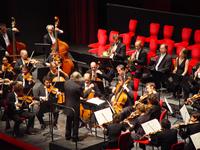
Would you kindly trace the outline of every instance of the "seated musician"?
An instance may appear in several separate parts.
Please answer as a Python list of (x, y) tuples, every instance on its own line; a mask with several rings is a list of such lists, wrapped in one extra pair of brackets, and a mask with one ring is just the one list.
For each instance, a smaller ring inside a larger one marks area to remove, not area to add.
[(179, 135), (184, 139), (189, 138), (189, 139), (185, 144), (184, 150), (194, 150), (195, 148), (193, 142), (191, 140), (190, 135), (200, 132), (200, 114), (196, 112), (193, 112), (190, 119), (188, 123), (182, 126), (180, 124), (179, 131)]
[(154, 96), (157, 97), (157, 101), (159, 101), (159, 96), (157, 92), (156, 91), (155, 87), (155, 83), (151, 82), (150, 82), (146, 83), (146, 85), (145, 89), (146, 89), (144, 94), (141, 96), (139, 98), (135, 103), (133, 106), (131, 106), (124, 108), (120, 115), (121, 116), (121, 120), (123, 120), (129, 116), (130, 114), (131, 116), (131, 112), (134, 113), (135, 111), (136, 109), (137, 111), (137, 105), (140, 104), (147, 104), (148, 96), (152, 95), (152, 94), (156, 95)]
[(32, 95), (32, 89), (35, 83), (34, 79), (33, 81), (33, 77), (32, 75), (29, 71), (28, 67), (26, 66), (22, 66), (22, 69), (20, 75), (19, 73), (16, 79), (16, 81), (22, 82), (20, 83), (23, 85), (23, 89), (24, 93), (28, 95)]
[(84, 80), (83, 91), (84, 89), (83, 94), (83, 98), (87, 98), (100, 97), (102, 96), (101, 92), (96, 84), (91, 82), (91, 75), (89, 73), (85, 73), (84, 76)]
[(168, 54), (167, 53), (168, 46), (165, 44), (161, 44), (160, 47), (160, 54), (155, 62), (151, 67), (150, 65), (150, 70), (154, 71), (152, 72), (151, 73), (153, 82), (156, 84), (157, 89), (160, 89), (161, 87), (161, 83), (163, 83), (169, 76), (170, 71), (171, 73), (172, 60), (170, 55)]
[(176, 98), (180, 98), (180, 93), (182, 93), (182, 88), (181, 90), (182, 85), (181, 84), (183, 79), (187, 74), (188, 69), (189, 61), (187, 58), (187, 50), (184, 48), (183, 48), (180, 53), (178, 57), (176, 59), (175, 63), (175, 67), (172, 73), (171, 78), (173, 80), (169, 80), (168, 86), (169, 84), (169, 90), (173, 92), (173, 97)]
[(0, 70), (0, 74), (1, 78), (8, 78), (9, 80), (13, 80), (15, 74), (14, 69), (10, 63), (9, 62), (7, 57), (3, 57), (2, 62), (2, 64)]
[(196, 94), (189, 98), (185, 101), (185, 104), (189, 104), (190, 105), (194, 108), (196, 108), (199, 112), (200, 110), (200, 89), (198, 93), (199, 94)]
[[(126, 129), (126, 125), (122, 122), (121, 124), (120, 121), (120, 116), (116, 114), (113, 117), (113, 121), (111, 123), (107, 124), (103, 124), (104, 130), (104, 134), (108, 136), (107, 138), (108, 140), (103, 146), (104, 149), (114, 148), (118, 147), (118, 141), (119, 137), (123, 130), (125, 133)], [(130, 146), (132, 142), (131, 141), (130, 139)]]
[(26, 65), (29, 69), (29, 70), (33, 71), (33, 69), (35, 66), (35, 64), (39, 61), (34, 60), (36, 59), (31, 59), (28, 57), (28, 53), (27, 50), (23, 49), (20, 51), (20, 57), (22, 58), (17, 59), (15, 64), (14, 68), (17, 73), (20, 73), (23, 65), (24, 66)]
[(181, 84), (183, 89), (184, 99), (186, 102), (187, 98), (189, 98), (190, 93), (194, 94), (193, 95), (198, 93), (200, 88), (200, 63), (199, 63), (193, 68), (194, 70), (194, 71), (191, 76), (186, 76), (188, 77), (184, 78)]
[(43, 119), (44, 113), (53, 111), (52, 112), (54, 117), (54, 121), (53, 123), (54, 129), (57, 129), (57, 123), (59, 115), (59, 111), (54, 107), (53, 108), (52, 103), (57, 103), (58, 94), (60, 94), (59, 90), (51, 85), (51, 79), (44, 77), (43, 81), (44, 85), (42, 84), (34, 93), (34, 98), (40, 102), (40, 107), (38, 113), (36, 115), (40, 123), (41, 127), (41, 129), (45, 129), (46, 127), (46, 125)]
[(130, 106), (134, 103), (132, 101), (133, 95), (132, 91), (133, 87), (133, 83), (131, 83), (131, 79), (130, 77), (126, 77), (124, 73), (122, 73), (124, 68), (124, 66), (123, 65), (119, 65), (118, 67), (117, 65), (118, 75), (119, 73), (118, 79), (118, 83), (116, 84), (116, 88), (115, 86), (112, 91), (113, 93), (113, 97), (112, 95), (111, 102), (113, 107), (117, 114), (121, 113), (123, 108), (127, 107), (125, 106)]
[(153, 145), (160, 146), (161, 146), (161, 150), (170, 150), (172, 145), (176, 143), (177, 143), (177, 130), (172, 128), (171, 129), (171, 124), (169, 120), (165, 119), (164, 118), (161, 122), (161, 124), (162, 130), (152, 134), (150, 134), (150, 141)]
[(124, 62), (124, 61), (126, 58), (126, 47), (122, 42), (118, 34), (114, 34), (116, 35), (113, 35), (113, 38), (114, 42), (110, 47), (108, 51), (108, 54), (110, 58), (116, 61), (119, 61)]
[[(48, 78), (52, 80), (52, 82), (61, 81), (66, 81), (64, 80), (69, 78), (68, 74), (61, 70), (63, 69), (59, 68), (59, 67), (55, 62), (51, 62), (50, 65), (50, 70), (47, 75)], [(59, 80), (58, 78), (59, 76)]]
[(23, 99), (23, 87), (21, 83), (16, 82), (13, 87), (14, 90), (10, 93), (8, 95), (8, 105), (7, 114), (9, 118), (10, 119), (14, 120), (14, 132), (15, 136), (22, 136), (22, 134), (20, 132), (20, 127), (19, 127), (22, 122), (22, 121), (21, 117), (26, 118), (28, 119), (28, 123), (26, 131), (27, 134), (33, 134), (32, 129), (34, 125), (34, 119), (35, 115), (33, 113), (29, 112), (23, 108), (27, 108), (26, 103), (26, 99)]
[(131, 71), (134, 71), (135, 72), (135, 76), (136, 78), (140, 78), (143, 72), (143, 66), (147, 65), (147, 54), (145, 50), (143, 49), (143, 45), (141, 40), (137, 40), (135, 43), (135, 47), (136, 51), (132, 54), (129, 60), (130, 62), (130, 67)]

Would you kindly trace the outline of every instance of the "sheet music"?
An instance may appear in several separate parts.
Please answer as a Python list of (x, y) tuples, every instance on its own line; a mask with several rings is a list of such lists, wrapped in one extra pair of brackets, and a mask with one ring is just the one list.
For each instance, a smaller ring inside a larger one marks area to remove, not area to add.
[(96, 119), (99, 125), (101, 125), (105, 123), (111, 122), (113, 119), (113, 114), (110, 108), (109, 107), (95, 112), (94, 112)]
[(156, 132), (161, 130), (161, 126), (158, 120), (157, 119), (153, 119), (153, 120), (148, 121), (142, 124), (141, 125), (145, 132), (145, 134), (148, 134)]
[(171, 107), (168, 102), (166, 97), (164, 97), (164, 100), (166, 104), (168, 109), (169, 109), (170, 113), (173, 114), (173, 111)]
[(89, 103), (95, 104), (96, 105), (100, 105), (106, 102), (104, 101), (106, 100), (103, 100), (99, 98), (95, 97), (97, 98), (92, 98), (86, 101)]
[(181, 115), (184, 122), (187, 123), (188, 123), (188, 122), (190, 118), (189, 112), (188, 111), (185, 105), (184, 104), (180, 110)]
[(200, 149), (200, 141), (199, 143), (200, 136), (200, 132), (196, 133), (190, 136), (193, 143), (196, 149)]

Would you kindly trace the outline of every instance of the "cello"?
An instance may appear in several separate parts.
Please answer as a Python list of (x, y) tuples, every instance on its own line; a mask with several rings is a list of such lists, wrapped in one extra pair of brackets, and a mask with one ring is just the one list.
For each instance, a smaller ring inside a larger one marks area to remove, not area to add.
[(74, 69), (74, 65), (71, 59), (69, 58), (68, 53), (69, 49), (69, 45), (66, 42), (62, 41), (59, 39), (58, 38), (57, 32), (62, 30), (58, 29), (59, 22), (59, 18), (56, 16), (54, 17), (55, 21), (55, 30), (54, 28), (55, 33), (55, 37), (56, 41), (52, 46), (52, 50), (57, 52), (60, 57), (61, 57), (62, 61), (62, 70), (69, 75), (70, 75), (73, 69)]
[(20, 50), (25, 49), (26, 49), (26, 45), (25, 44), (21, 42), (17, 42), (15, 36), (15, 32), (19, 32), (19, 30), (14, 26), (16, 26), (16, 22), (14, 17), (11, 17), (12, 23), (11, 22), (12, 28), (12, 44), (10, 44), (7, 48), (8, 53), (12, 55), (8, 55), (11, 57), (13, 57), (13, 60), (16, 60), (17, 56), (21, 56), (19, 55), (20, 51)]

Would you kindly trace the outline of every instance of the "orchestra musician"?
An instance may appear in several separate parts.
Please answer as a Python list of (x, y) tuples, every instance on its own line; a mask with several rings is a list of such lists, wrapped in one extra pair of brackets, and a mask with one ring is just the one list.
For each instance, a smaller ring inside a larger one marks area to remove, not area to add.
[(34, 96), (36, 100), (38, 100), (40, 104), (39, 109), (39, 110), (36, 115), (40, 123), (41, 127), (42, 130), (46, 128), (46, 125), (43, 119), (44, 113), (48, 112), (52, 112), (53, 114), (54, 120), (53, 125), (54, 129), (57, 129), (57, 123), (59, 115), (59, 110), (51, 105), (53, 104), (51, 103), (57, 103), (58, 97), (58, 96), (60, 93), (58, 89), (54, 87), (53, 86), (51, 83), (51, 79), (45, 76), (43, 79), (43, 83), (45, 84), (40, 85), (40, 87), (34, 92)]
[(2, 78), (7, 78), (11, 80), (13, 80), (15, 74), (14, 69), (10, 63), (9, 62), (7, 57), (3, 57), (2, 62), (2, 64), (0, 70), (0, 74)]
[(190, 105), (194, 108), (196, 108), (199, 112), (200, 110), (200, 91), (199, 89), (199, 93), (194, 95), (186, 100), (185, 103), (185, 104), (189, 104)]
[(129, 60), (130, 64), (129, 65), (131, 66), (129, 66), (131, 70), (131, 71), (135, 71), (135, 75), (133, 75), (137, 78), (140, 78), (143, 72), (143, 66), (147, 65), (147, 52), (143, 49), (143, 45), (141, 40), (137, 40), (135, 43), (135, 50), (136, 50), (131, 56)]
[(125, 69), (123, 65), (119, 65), (116, 67), (118, 74), (118, 81), (116, 85), (112, 90), (113, 96), (111, 98), (111, 102), (113, 107), (116, 112), (117, 113), (121, 113), (123, 109), (123, 108), (134, 105), (133, 104), (133, 86), (133, 82), (131, 76), (126, 74)]
[(171, 146), (176, 143), (177, 143), (178, 139), (177, 141), (177, 129), (171, 128), (171, 124), (169, 120), (165, 119), (164, 118), (161, 122), (161, 129), (162, 127), (161, 131), (159, 131), (155, 133), (153, 133), (149, 135), (150, 139), (150, 141), (153, 145), (160, 146), (161, 146), (161, 150), (167, 150), (171, 149)]
[(188, 67), (189, 63), (189, 60), (187, 58), (187, 51), (184, 47), (180, 52), (179, 56), (176, 58), (174, 70), (173, 71), (171, 77), (172, 81), (171, 79), (168, 84), (169, 86), (169, 90), (173, 92), (173, 97), (176, 98), (180, 98), (180, 94), (182, 91), (182, 84), (181, 86), (183, 78), (185, 78), (185, 76), (187, 76)]
[(183, 89), (184, 98), (185, 102), (187, 99), (187, 97), (188, 99), (191, 92), (193, 95), (198, 93), (200, 88), (200, 63), (198, 63), (193, 69), (192, 75), (190, 76), (186, 76), (188, 77), (184, 78), (181, 84)]
[[(50, 65), (50, 70), (47, 75), (48, 78), (52, 80), (52, 82), (55, 82), (55, 80), (58, 81), (66, 81), (64, 80), (69, 78), (68, 74), (63, 71), (60, 67), (60, 66), (55, 63), (56, 62), (51, 62)], [(58, 76), (59, 78), (60, 79), (57, 78)]]
[(6, 24), (2, 23), (0, 23), (0, 49), (5, 51), (6, 55), (9, 55), (9, 53), (7, 49), (12, 43), (12, 29), (14, 32), (18, 32), (20, 31), (16, 28), (11, 29), (6, 27)]
[(159, 89), (161, 88), (161, 83), (165, 83), (163, 82), (166, 81), (169, 76), (170, 71), (171, 73), (172, 60), (170, 55), (168, 54), (167, 53), (168, 46), (165, 44), (161, 44), (160, 47), (160, 54), (153, 65), (150, 66), (150, 70), (152, 70), (152, 72), (151, 73), (153, 82), (156, 84), (156, 88)]
[(189, 141), (186, 142), (184, 148), (184, 150), (194, 150), (195, 148), (193, 143), (190, 137), (190, 135), (200, 132), (200, 113), (196, 112), (193, 112), (191, 115), (191, 117), (188, 123), (187, 122), (185, 126), (182, 126), (185, 128), (181, 128), (181, 125), (179, 128), (179, 135), (184, 139), (189, 138)]
[(34, 79), (33, 81), (33, 77), (32, 75), (29, 71), (28, 67), (26, 66), (22, 66), (21, 71), (20, 75), (19, 73), (16, 79), (16, 81), (22, 82), (20, 83), (23, 85), (23, 89), (24, 93), (30, 95), (28, 94), (32, 95), (32, 89), (35, 83)]
[(30, 112), (26, 110), (24, 110), (24, 107), (26, 103), (26, 99), (21, 98), (19, 97), (23, 97), (23, 87), (21, 83), (15, 82), (13, 85), (13, 90), (12, 92), (8, 94), (8, 108), (6, 113), (9, 118), (10, 119), (14, 120), (14, 135), (18, 137), (18, 136), (22, 136), (22, 133), (20, 133), (20, 129), (19, 127), (22, 122), (21, 117), (24, 117), (28, 119), (28, 123), (26, 131), (27, 134), (34, 134), (34, 131), (33, 133), (32, 129), (34, 125), (34, 117), (35, 117), (34, 113)]
[(113, 38), (114, 42), (110, 47), (108, 50), (108, 54), (107, 54), (109, 58), (113, 59), (114, 60), (124, 62), (124, 61), (126, 58), (126, 47), (121, 41), (121, 39), (118, 34), (114, 34), (116, 35), (113, 35)]
[(65, 135), (65, 139), (68, 140), (72, 139), (74, 142), (80, 140), (78, 136), (79, 123), (80, 109), (80, 98), (83, 94), (83, 90), (81, 86), (82, 80), (83, 82), (82, 76), (80, 73), (75, 71), (75, 72), (72, 73), (69, 80), (65, 81), (64, 85), (65, 91), (65, 98), (66, 106), (73, 109), (75, 111), (73, 112), (72, 110), (67, 112), (66, 130)]
[(28, 53), (26, 49), (22, 49), (20, 52), (20, 57), (22, 58), (17, 59), (15, 64), (14, 67), (15, 71), (18, 73), (20, 73), (22, 68), (22, 66), (26, 66), (30, 69), (29, 70), (33, 71), (33, 69), (31, 68), (35, 67), (36, 63), (37, 63), (39, 62), (34, 59), (28, 57)]

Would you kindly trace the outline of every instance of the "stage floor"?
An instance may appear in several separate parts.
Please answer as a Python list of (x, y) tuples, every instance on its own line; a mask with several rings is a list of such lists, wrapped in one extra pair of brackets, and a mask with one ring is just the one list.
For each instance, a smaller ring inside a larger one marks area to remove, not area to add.
[[(35, 135), (26, 135), (23, 137), (18, 139), (34, 145), (42, 149), (43, 150), (49, 150), (49, 144), (51, 141), (51, 136), (44, 136), (44, 133), (50, 132), (49, 131), (48, 125), (47, 128), (44, 130), (40, 130), (40, 125), (36, 117), (35, 120), (35, 124), (34, 128), (39, 132)], [(62, 141), (62, 143), (65, 143), (64, 137), (65, 133), (65, 125), (66, 117), (64, 113), (60, 112), (58, 123), (58, 130), (54, 130), (55, 135), (54, 136), (54, 140), (57, 141)], [(89, 138), (95, 138), (95, 134), (94, 132), (92, 133), (87, 129), (84, 127), (79, 129), (80, 133), (81, 134), (82, 134)], [(12, 130), (5, 130), (5, 121), (1, 121), (0, 119), (0, 132), (4, 133), (8, 135), (12, 136)], [(88, 48), (85, 46), (74, 46), (70, 48), (70, 50), (77, 51), (84, 53), (87, 53)], [(172, 99), (168, 99), (169, 103), (171, 104), (172, 108), (178, 110), (179, 101), (177, 100)], [(162, 98), (171, 96), (171, 93), (162, 92), (161, 95), (161, 100)], [(169, 115), (169, 117), (168, 117), (172, 124), (178, 120), (176, 118)], [(103, 131), (100, 129), (98, 129), (97, 132), (102, 138), (103, 136)], [(48, 113), (46, 113), (44, 119), (48, 124), (49, 117), (48, 119)], [(26, 126), (24, 124), (21, 125), (21, 130), (24, 131)], [(141, 90), (142, 88), (140, 84), (139, 89), (139, 95), (141, 95)], [(183, 104), (183, 99), (181, 99), (180, 101), (181, 103), (181, 107)], [(35, 56), (37, 57), (41, 59), (42, 59), (42, 56)], [(11, 127), (13, 127), (13, 121), (11, 121)], [(150, 149), (151, 149), (151, 147), (147, 147), (147, 150)], [(74, 143), (70, 143), (74, 146), (76, 145)], [(1, 116), (2, 115), (1, 111), (0, 114)], [(66, 141), (66, 143), (68, 142), (70, 141)], [(137, 148), (133, 148), (133, 150), (135, 149)], [(81, 142), (86, 142), (84, 141), (83, 141)], [(36, 87), (37, 89), (37, 84)]]

